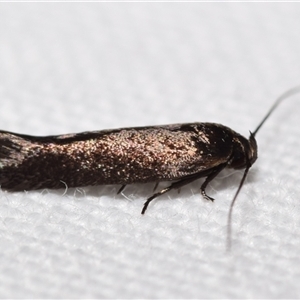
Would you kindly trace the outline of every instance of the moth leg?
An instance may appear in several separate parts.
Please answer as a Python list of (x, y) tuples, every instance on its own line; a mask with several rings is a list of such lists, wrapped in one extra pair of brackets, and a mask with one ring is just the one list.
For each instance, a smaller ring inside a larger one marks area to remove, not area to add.
[(156, 183), (153, 189), (153, 192), (157, 189), (159, 182), (156, 182)]
[(122, 185), (118, 191), (117, 194), (119, 194), (123, 191), (126, 186), (127, 185)]
[(223, 164), (217, 167), (213, 170), (212, 171), (206, 178), (203, 184), (202, 184), (200, 189), (201, 191), (202, 196), (207, 200), (215, 201), (213, 200), (215, 199), (211, 197), (206, 194), (205, 189), (207, 187), (208, 183), (212, 181), (226, 166), (226, 164)]
[(144, 214), (150, 202), (157, 197), (164, 194), (173, 189), (179, 189), (184, 186), (190, 183), (203, 176), (202, 174), (195, 174), (194, 176), (188, 177), (173, 183), (169, 186), (154, 194), (150, 197), (147, 200), (144, 204), (141, 214)]

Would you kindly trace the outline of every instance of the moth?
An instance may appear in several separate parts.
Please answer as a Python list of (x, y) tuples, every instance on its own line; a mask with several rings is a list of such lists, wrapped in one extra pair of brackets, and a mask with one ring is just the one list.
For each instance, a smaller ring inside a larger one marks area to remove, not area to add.
[(200, 188), (203, 197), (209, 200), (215, 200), (206, 194), (205, 190), (208, 184), (225, 168), (244, 169), (244, 173), (231, 205), (228, 219), (230, 224), (233, 206), (247, 176), (249, 170), (257, 158), (257, 143), (255, 137), (258, 131), (274, 110), (282, 100), (300, 91), (300, 86), (288, 91), (278, 98), (267, 114), (248, 139), (229, 128), (220, 124), (212, 123), (194, 123), (114, 129), (53, 136), (33, 136), (5, 131), (0, 131), (0, 185), (3, 190), (14, 191), (45, 189), (57, 189), (65, 186), (70, 187), (110, 184), (118, 184), (122, 186), (119, 192), (128, 184), (167, 181), (171, 181), (170, 185), (155, 193), (145, 201), (141, 214), (144, 214), (150, 202), (157, 197), (174, 189), (178, 189), (200, 178), (205, 178)]

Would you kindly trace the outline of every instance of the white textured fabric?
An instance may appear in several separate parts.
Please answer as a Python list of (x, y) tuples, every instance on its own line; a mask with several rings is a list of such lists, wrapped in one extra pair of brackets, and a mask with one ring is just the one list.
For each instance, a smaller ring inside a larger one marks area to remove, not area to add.
[[(0, 129), (35, 135), (58, 134), (121, 127), (200, 121), (219, 122), (246, 136), (254, 129), (277, 97), (289, 88), (300, 83), (300, 3), (0, 3)], [(225, 251), (228, 209), (242, 172), (223, 172), (206, 191), (217, 200), (213, 204), (203, 200), (199, 193), (200, 181), (183, 188), (179, 194), (174, 191), (152, 203), (144, 217), (140, 213), (144, 201), (152, 192), (154, 184), (128, 186), (121, 195), (115, 195), (119, 186), (92, 187), (65, 190), (12, 193), (0, 192), (0, 297), (136, 298), (295, 298), (300, 296), (300, 182), (300, 128), (299, 124), (300, 96), (295, 96), (282, 104), (258, 134), (259, 156), (239, 197), (233, 213), (232, 253)]]

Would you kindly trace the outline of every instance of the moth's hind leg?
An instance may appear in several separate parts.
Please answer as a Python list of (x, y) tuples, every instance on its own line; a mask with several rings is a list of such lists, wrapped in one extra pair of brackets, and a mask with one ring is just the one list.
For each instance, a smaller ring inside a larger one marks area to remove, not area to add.
[(126, 186), (127, 185), (122, 185), (118, 191), (117, 194), (119, 194), (123, 191)]
[(153, 192), (157, 189), (159, 182), (156, 182), (154, 188), (153, 187)]
[(206, 195), (205, 189), (210, 181), (211, 181), (225, 168), (227, 164), (226, 163), (218, 166), (212, 169), (197, 173), (190, 176), (184, 178), (178, 181), (173, 183), (169, 186), (154, 194), (150, 197), (147, 200), (144, 204), (141, 214), (144, 214), (147, 209), (147, 208), (151, 201), (155, 199), (155, 198), (164, 194), (174, 189), (179, 189), (184, 186), (200, 178), (207, 176), (207, 177), (201, 187), (201, 193), (205, 199), (213, 200), (214, 199)]
[(149, 203), (157, 197), (166, 193), (173, 189), (178, 189), (185, 185), (186, 185), (199, 178), (198, 176), (192, 176), (194, 177), (189, 177), (173, 183), (169, 186), (154, 194), (150, 197), (147, 200), (144, 204), (141, 214), (144, 214), (148, 207)]

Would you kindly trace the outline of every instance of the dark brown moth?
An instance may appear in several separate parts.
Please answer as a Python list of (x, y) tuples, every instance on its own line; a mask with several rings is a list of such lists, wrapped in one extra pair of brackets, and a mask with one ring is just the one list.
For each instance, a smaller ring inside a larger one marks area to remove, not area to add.
[[(169, 187), (152, 196), (151, 199), (172, 189), (181, 187), (201, 177), (207, 177), (201, 187), (202, 194), (207, 198), (212, 199), (205, 194), (205, 187), (225, 167), (236, 168), (244, 168), (253, 164), (256, 159), (257, 147), (255, 139), (252, 134), (249, 141), (229, 128), (222, 125), (211, 123), (193, 123), (186, 124), (117, 129), (58, 136), (36, 137), (2, 131), (0, 133), (0, 182), (2, 189), (11, 191), (30, 190), (49, 188), (55, 189), (64, 187), (63, 182), (69, 187), (105, 184), (118, 184), (125, 185), (133, 183), (142, 183), (154, 181), (176, 181)], [(143, 212), (150, 201), (149, 198)]]
[(155, 198), (173, 189), (178, 189), (200, 178), (206, 177), (201, 186), (201, 193), (206, 199), (214, 200), (205, 193), (206, 186), (225, 168), (245, 169), (242, 179), (232, 202), (229, 217), (229, 225), (231, 220), (232, 208), (249, 170), (257, 158), (257, 144), (255, 138), (256, 133), (281, 101), (287, 97), (299, 92), (300, 86), (286, 92), (277, 100), (268, 113), (248, 139), (229, 128), (220, 124), (210, 123), (195, 123), (142, 127), (115, 129), (54, 136), (32, 136), (4, 131), (0, 131), (0, 185), (3, 190), (14, 191), (32, 190), (48, 188), (53, 189), (82, 186), (108, 184), (118, 184), (122, 185), (120, 192), (127, 184), (166, 181), (172, 181), (169, 187), (163, 189), (149, 197), (145, 203), (141, 213), (144, 214), (150, 202)]

